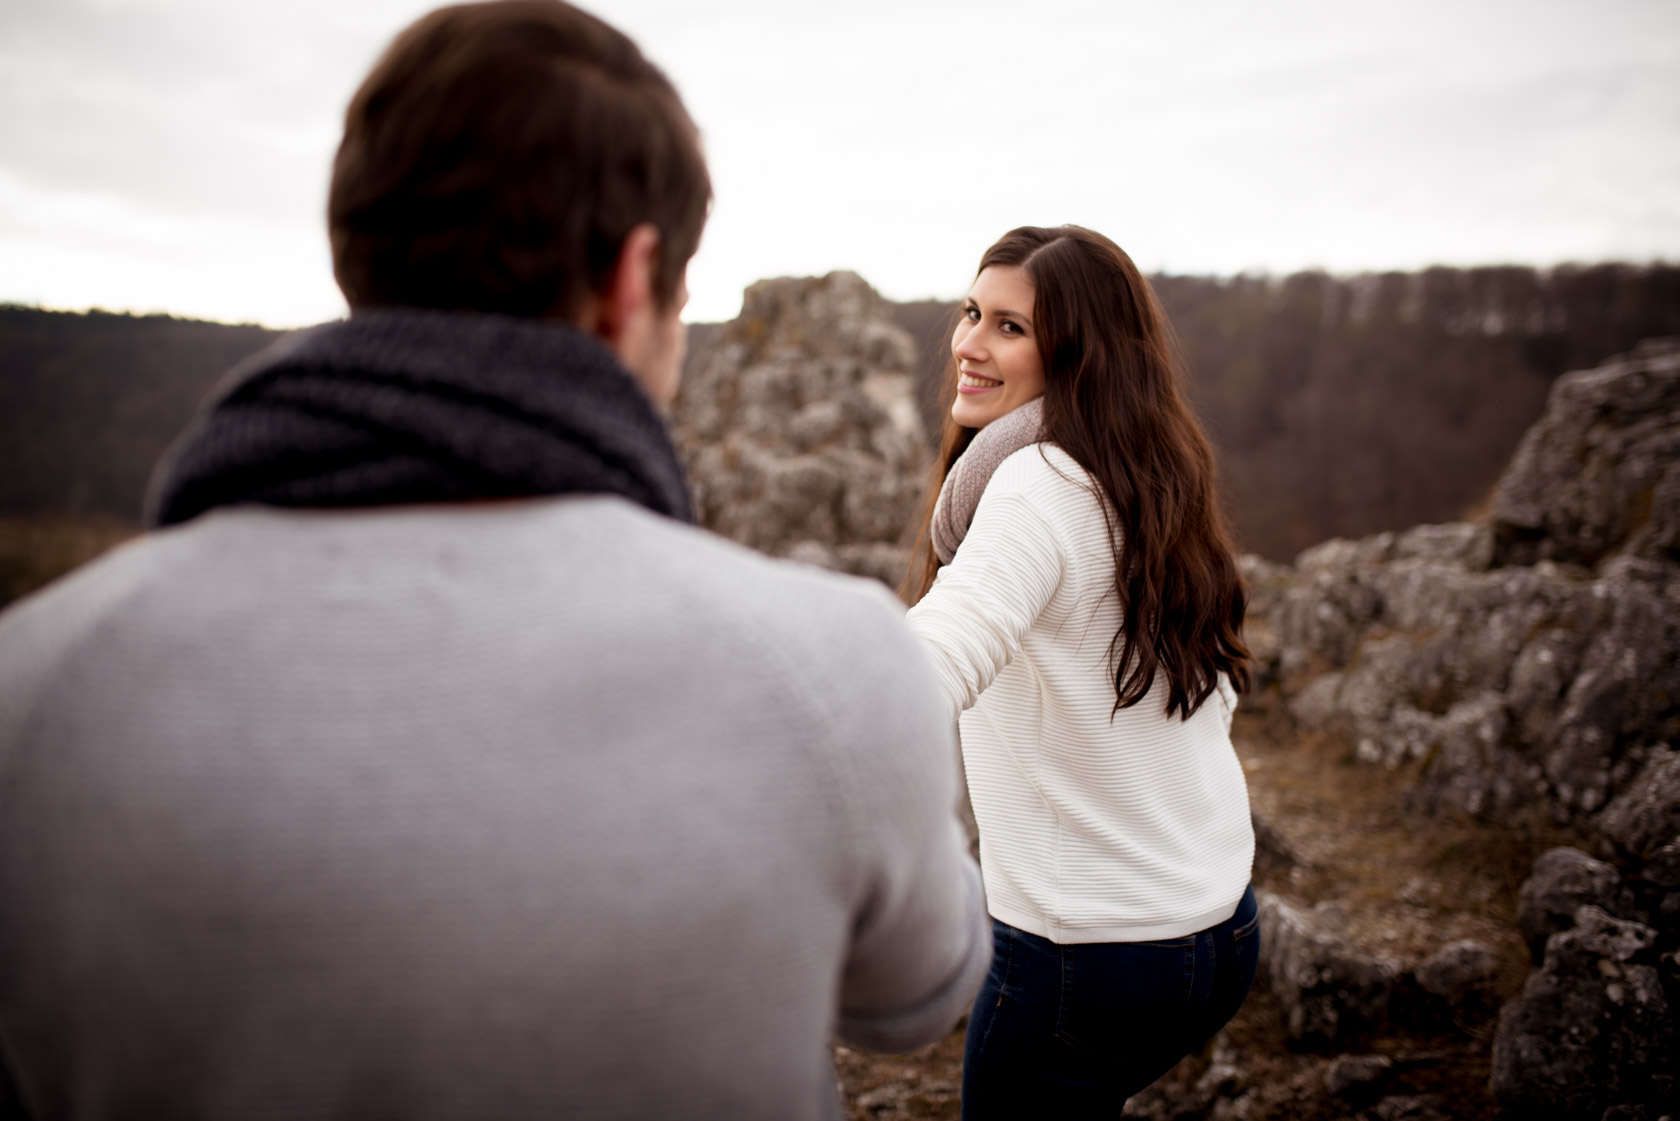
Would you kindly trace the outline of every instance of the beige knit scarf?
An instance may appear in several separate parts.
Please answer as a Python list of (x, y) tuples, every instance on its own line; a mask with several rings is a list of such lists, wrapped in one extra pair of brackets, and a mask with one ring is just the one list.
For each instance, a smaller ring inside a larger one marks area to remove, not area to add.
[(1026, 403), (988, 424), (977, 433), (968, 447), (952, 466), (944, 479), (931, 521), (931, 539), (941, 564), (950, 564), (967, 532), (987, 483), (999, 465), (1012, 453), (1042, 440), (1042, 397)]

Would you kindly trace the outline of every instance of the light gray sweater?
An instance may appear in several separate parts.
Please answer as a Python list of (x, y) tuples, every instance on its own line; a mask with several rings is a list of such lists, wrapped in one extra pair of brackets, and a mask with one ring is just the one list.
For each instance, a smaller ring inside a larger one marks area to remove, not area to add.
[(838, 1113), (828, 1040), (901, 1050), (938, 1038), (969, 1002), (990, 958), (983, 902), (958, 824), (950, 723), (931, 669), (886, 592), (861, 582), (772, 561), (614, 498), (573, 498), (332, 513), (233, 508), (139, 539), (0, 618), (0, 1061), (38, 1117), (809, 1118)]

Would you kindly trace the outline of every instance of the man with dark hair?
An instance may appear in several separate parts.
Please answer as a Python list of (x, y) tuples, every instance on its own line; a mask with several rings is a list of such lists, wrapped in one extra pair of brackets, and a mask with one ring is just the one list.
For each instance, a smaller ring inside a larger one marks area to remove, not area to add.
[(659, 413), (678, 385), (686, 271), (711, 194), (696, 131), (668, 80), (619, 32), (558, 0), (502, 0), (435, 11), (401, 34), (354, 97), (334, 170), (328, 225), (350, 318), (287, 338), (235, 370), (157, 470), (150, 497), (154, 531), (22, 603), (0, 620), (0, 1115), (50, 1117), (820, 1117), (838, 1113), (828, 1039), (899, 1050), (937, 1039), (973, 997), (990, 955), (977, 876), (957, 822), (952, 736), (931, 670), (883, 589), (757, 556), (692, 527), (686, 480)]

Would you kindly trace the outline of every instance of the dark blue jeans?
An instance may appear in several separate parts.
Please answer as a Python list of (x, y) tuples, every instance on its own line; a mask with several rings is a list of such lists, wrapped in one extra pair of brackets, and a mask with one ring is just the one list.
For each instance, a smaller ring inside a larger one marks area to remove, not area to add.
[(1230, 920), (1196, 934), (1155, 942), (1058, 944), (993, 919), (994, 959), (968, 1022), (963, 1072), (962, 1117), (966, 1121), (1000, 1118), (1117, 1118), (1125, 1102), (1211, 1038), (1237, 1012), (1252, 985), (1258, 962), (1260, 938), (1256, 900), (1250, 887)]

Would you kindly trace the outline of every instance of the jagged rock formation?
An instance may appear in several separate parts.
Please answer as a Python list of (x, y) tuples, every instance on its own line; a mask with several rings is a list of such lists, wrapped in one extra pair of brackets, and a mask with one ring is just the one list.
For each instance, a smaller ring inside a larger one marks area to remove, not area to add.
[(1680, 365), (1680, 340), (1649, 341), (1624, 361), (1569, 376), (1555, 384), (1545, 415), (1526, 434), (1502, 480), (1493, 511), (1496, 565), (1530, 565), (1542, 560), (1591, 566), (1614, 554), (1661, 562), (1680, 561), (1680, 391), (1676, 391), (1676, 372)]
[[(1500, 483), (1488, 520), (1327, 542), (1302, 554), (1293, 568), (1245, 559), (1255, 615), (1248, 637), (1262, 659), (1270, 706), (1286, 710), (1301, 728), (1348, 738), (1361, 761), (1411, 776), (1408, 806), (1422, 818), (1463, 813), (1493, 824), (1526, 819), (1569, 825), (1595, 850), (1557, 849), (1540, 858), (1524, 888), (1518, 921), (1536, 964), (1522, 992), (1499, 1012), (1491, 1089), (1501, 1106), (1516, 1113), (1596, 1121), (1605, 1116), (1655, 1116), (1680, 1100), (1680, 760), (1680, 340), (1658, 340), (1599, 368), (1559, 378), (1544, 416), (1528, 433)], [(1278, 991), (1292, 1027), (1375, 1015), (1384, 968), (1311, 929), (1310, 916), (1275, 900), (1272, 927), (1283, 937), (1263, 978)], [(1449, 946), (1386, 988), (1392, 999), (1449, 1006), (1486, 998), (1487, 947)], [(1327, 970), (1288, 965), (1311, 946), (1350, 983), (1297, 985), (1290, 970), (1323, 980)]]
[(891, 322), (881, 297), (855, 273), (835, 272), (821, 278), (765, 280), (746, 289), (742, 311), (688, 373), (671, 414), (672, 428), (690, 471), (701, 524), (760, 551), (880, 579), (895, 587), (905, 575), (909, 554), (905, 534), (918, 518), (929, 457), (912, 391), (917, 352), (911, 336)]
[(1493, 947), (1472, 939), (1460, 939), (1444, 946), (1417, 964), (1412, 973), (1424, 1012), (1441, 1021), (1448, 1021), (1469, 1014), (1467, 1018), (1478, 1018), (1489, 1010), (1493, 996), (1493, 985), (1500, 967), (1500, 955)]
[(1257, 892), (1262, 935), (1259, 983), (1267, 986), (1280, 1000), (1290, 1041), (1320, 1046), (1355, 1040), (1383, 1020), (1400, 971), (1397, 963), (1360, 952), (1325, 923), (1267, 891)]
[(1361, 758), (1388, 766), (1422, 765), (1414, 801), (1425, 812), (1454, 808), (1491, 821), (1530, 811), (1578, 821), (1604, 811), (1680, 734), (1680, 346), (1654, 343), (1628, 359), (1559, 379), (1546, 414), (1526, 437), (1498, 490), (1490, 523), (1422, 527), (1355, 541), (1333, 540), (1304, 553), (1293, 571), (1250, 561), (1249, 575), (1276, 607), (1257, 633), (1292, 712), (1304, 726), (1352, 734)]
[(1492, 1091), (1505, 1108), (1531, 1115), (1601, 1118), (1613, 1105), (1675, 1105), (1680, 1076), (1675, 1065), (1675, 1018), (1655, 961), (1659, 932), (1641, 923), (1616, 919), (1597, 907), (1585, 906), (1578, 910), (1572, 928), (1549, 939), (1542, 964), (1530, 975), (1519, 998), (1509, 1003), (1501, 1016), (1493, 1052)]

